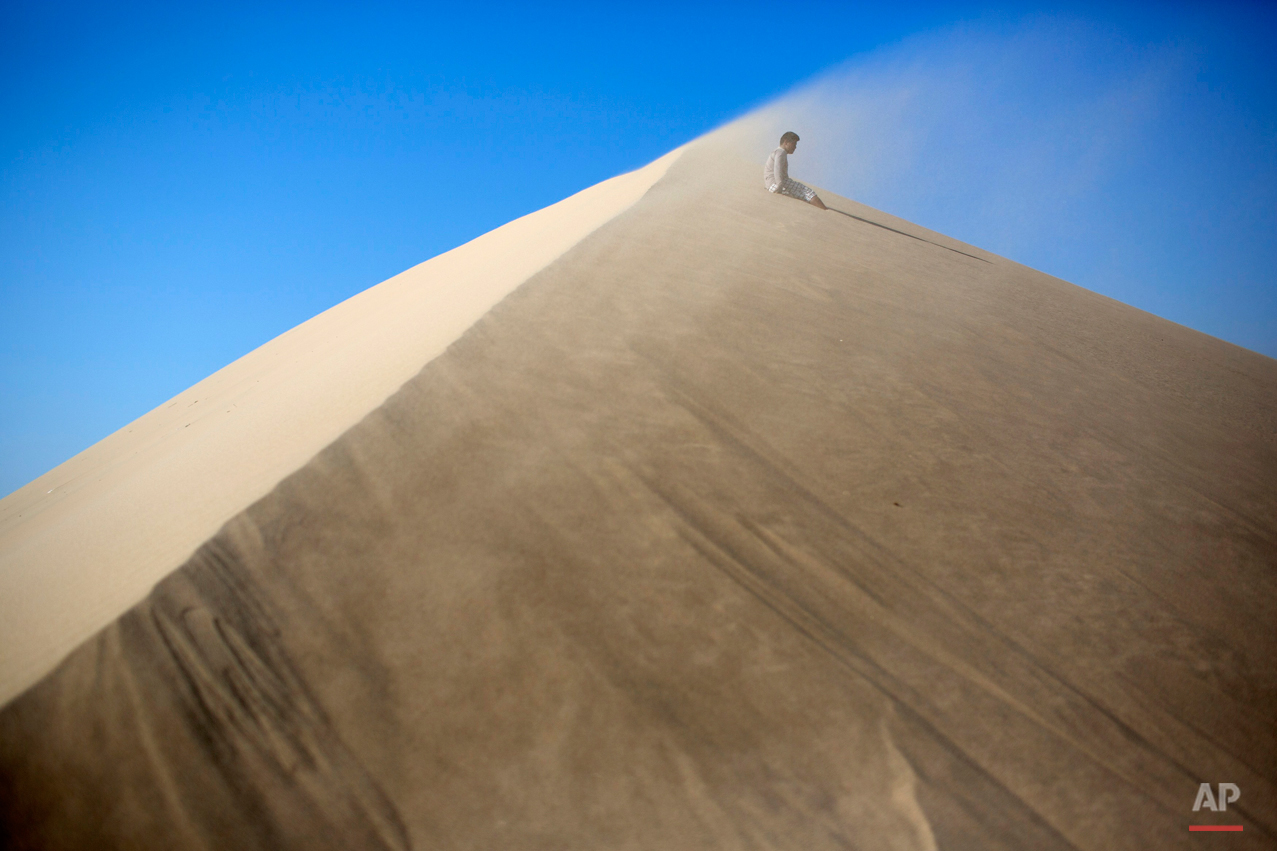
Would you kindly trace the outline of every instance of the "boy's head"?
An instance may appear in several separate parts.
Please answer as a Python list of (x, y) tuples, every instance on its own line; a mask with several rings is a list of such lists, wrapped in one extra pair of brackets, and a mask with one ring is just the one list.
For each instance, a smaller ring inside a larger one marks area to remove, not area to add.
[(780, 140), (780, 146), (789, 153), (793, 154), (800, 137), (795, 133), (790, 131), (783, 134)]

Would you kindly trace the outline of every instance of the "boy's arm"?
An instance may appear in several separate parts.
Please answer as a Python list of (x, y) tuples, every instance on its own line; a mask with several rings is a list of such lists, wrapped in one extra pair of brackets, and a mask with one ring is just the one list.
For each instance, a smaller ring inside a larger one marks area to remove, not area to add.
[(774, 170), (774, 174), (777, 184), (783, 186), (784, 182), (788, 179), (787, 158), (787, 152), (781, 149), (776, 152), (776, 158)]

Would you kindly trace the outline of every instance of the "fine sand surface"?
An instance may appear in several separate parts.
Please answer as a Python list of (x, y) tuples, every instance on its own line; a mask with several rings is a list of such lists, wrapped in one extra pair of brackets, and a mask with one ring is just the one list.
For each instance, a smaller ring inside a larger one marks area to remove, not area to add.
[[(387, 400), (220, 530), (184, 566), (0, 712), (0, 821), (13, 848), (836, 849), (1118, 849), (1273, 848), (1277, 831), (1277, 363), (824, 192), (826, 200), (859, 220), (765, 193), (759, 163), (714, 136), (689, 146), (647, 193), (510, 294)], [(1237, 783), (1243, 796), (1224, 813), (1191, 812), (1200, 781)], [(1189, 824), (1242, 824), (1245, 832), (1203, 837)]]
[(554, 205), (510, 223), (363, 292), (269, 342), (0, 501), (0, 705), (36, 681), (72, 649), (144, 597), (154, 584), (182, 563), (227, 520), (253, 503), (390, 396), (509, 292), (644, 194), (677, 156), (676, 151), (638, 171), (606, 181)]

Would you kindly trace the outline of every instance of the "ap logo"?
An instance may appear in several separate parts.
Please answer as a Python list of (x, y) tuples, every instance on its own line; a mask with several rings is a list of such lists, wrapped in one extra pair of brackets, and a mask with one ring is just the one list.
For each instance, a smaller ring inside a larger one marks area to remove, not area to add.
[(1228, 803), (1236, 801), (1240, 798), (1240, 788), (1234, 783), (1218, 783), (1218, 797), (1213, 793), (1211, 784), (1201, 782), (1193, 808), (1194, 813), (1200, 811), (1203, 806), (1212, 811), (1226, 811)]

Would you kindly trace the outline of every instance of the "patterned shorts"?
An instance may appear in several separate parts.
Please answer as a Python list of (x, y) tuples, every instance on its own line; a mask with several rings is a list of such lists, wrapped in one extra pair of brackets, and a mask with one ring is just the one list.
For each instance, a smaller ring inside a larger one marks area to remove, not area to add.
[(769, 191), (773, 193), (778, 193), (806, 201), (810, 201), (816, 197), (816, 193), (808, 186), (792, 179), (786, 178), (782, 184), (769, 187)]

